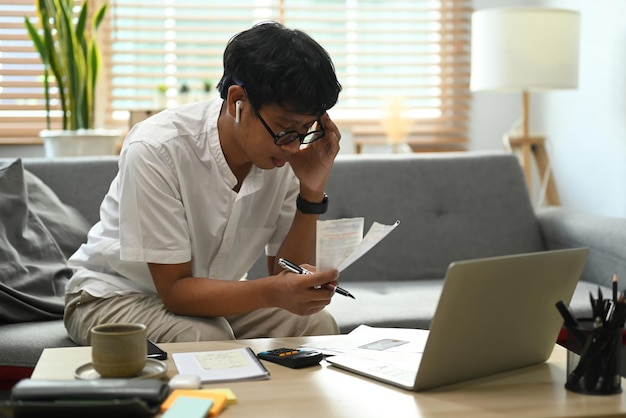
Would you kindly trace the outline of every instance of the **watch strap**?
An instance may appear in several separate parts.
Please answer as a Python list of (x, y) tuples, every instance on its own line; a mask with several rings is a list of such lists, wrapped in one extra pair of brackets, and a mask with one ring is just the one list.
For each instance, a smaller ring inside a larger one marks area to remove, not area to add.
[(326, 212), (328, 208), (328, 201), (329, 201), (328, 197), (324, 192), (324, 197), (321, 203), (313, 203), (308, 201), (304, 199), (298, 194), (296, 201), (296, 206), (299, 211), (304, 214), (322, 214)]

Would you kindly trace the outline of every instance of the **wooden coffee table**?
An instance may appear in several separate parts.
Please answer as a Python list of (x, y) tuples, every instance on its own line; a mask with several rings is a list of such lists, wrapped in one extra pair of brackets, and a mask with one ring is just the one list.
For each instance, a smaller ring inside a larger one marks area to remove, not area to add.
[[(547, 363), (419, 393), (411, 392), (340, 370), (322, 361), (321, 366), (296, 370), (265, 362), (271, 374), (270, 380), (236, 382), (208, 385), (204, 387), (230, 387), (237, 396), (237, 403), (229, 406), (220, 416), (224, 418), (249, 417), (296, 418), (321, 417), (441, 417), (456, 416), (481, 418), (507, 416), (541, 417), (626, 416), (626, 393), (609, 396), (589, 396), (570, 392), (565, 389), (566, 350), (556, 344), (553, 353)], [(32, 379), (73, 379), (73, 371), (81, 365), (90, 361), (90, 347), (48, 348), (43, 353), (32, 375)], [(171, 353), (215, 350), (249, 346), (256, 352), (279, 347), (295, 347), (316, 337), (263, 339), (215, 342), (160, 344), (171, 356), (167, 361), (169, 378), (177, 373)]]

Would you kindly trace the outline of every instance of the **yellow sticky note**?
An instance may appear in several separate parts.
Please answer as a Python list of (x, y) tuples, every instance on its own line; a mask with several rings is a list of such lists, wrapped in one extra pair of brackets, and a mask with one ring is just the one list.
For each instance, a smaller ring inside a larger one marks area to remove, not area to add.
[(237, 401), (236, 395), (234, 393), (230, 388), (212, 388), (210, 389), (206, 389), (206, 391), (214, 392), (218, 393), (222, 393), (226, 395), (228, 404), (235, 404)]
[(216, 417), (225, 407), (227, 403), (227, 395), (223, 393), (207, 390), (200, 389), (196, 390), (186, 389), (174, 389), (163, 403), (161, 406), (161, 412), (165, 412), (174, 402), (179, 396), (209, 399), (213, 400), (213, 404), (209, 412), (208, 417)]

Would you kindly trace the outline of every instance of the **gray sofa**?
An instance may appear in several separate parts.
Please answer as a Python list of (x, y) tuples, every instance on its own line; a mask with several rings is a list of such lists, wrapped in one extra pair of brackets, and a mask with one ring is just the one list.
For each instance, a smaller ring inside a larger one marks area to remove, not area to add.
[[(583, 246), (591, 248), (589, 258), (571, 306), (579, 316), (589, 315), (588, 294), (601, 286), (606, 294), (613, 273), (626, 277), (626, 219), (600, 217), (560, 207), (534, 210), (529, 199), (519, 164), (515, 156), (499, 152), (340, 156), (336, 162), (327, 190), (330, 200), (330, 208), (324, 219), (364, 216), (367, 230), (373, 221), (389, 224), (401, 220), (400, 225), (366, 255), (342, 272), (340, 284), (357, 296), (356, 300), (336, 296), (328, 308), (338, 321), (342, 332), (347, 332), (362, 323), (374, 326), (428, 328), (441, 290), (442, 281), (449, 263), (456, 260)], [(63, 202), (76, 208), (92, 223), (97, 222), (99, 204), (117, 170), (116, 158), (90, 158), (58, 159), (26, 159), (24, 167), (41, 179), (55, 191)], [(32, 368), (44, 347), (73, 346), (66, 334), (61, 319), (0, 325), (0, 367)], [(261, 258), (248, 275), (252, 278), (265, 276), (265, 265)]]

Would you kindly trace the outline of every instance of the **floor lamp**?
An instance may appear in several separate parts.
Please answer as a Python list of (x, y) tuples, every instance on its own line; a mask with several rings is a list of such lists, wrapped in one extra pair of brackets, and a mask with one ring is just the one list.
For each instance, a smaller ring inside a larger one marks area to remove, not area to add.
[(521, 154), (521, 162), (529, 192), (532, 192), (532, 174), (531, 161), (534, 156), (540, 180), (545, 183), (546, 204), (559, 205), (560, 201), (551, 171), (544, 137), (530, 134), (530, 92), (557, 89), (576, 89), (578, 84), (579, 35), (580, 17), (577, 11), (561, 9), (532, 7), (509, 8), (485, 9), (474, 12), (472, 16), (471, 65), (470, 87), (472, 91), (510, 91), (522, 93), (522, 106), (521, 129), (514, 129), (503, 137), (510, 149)]

